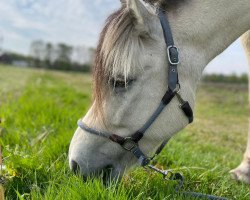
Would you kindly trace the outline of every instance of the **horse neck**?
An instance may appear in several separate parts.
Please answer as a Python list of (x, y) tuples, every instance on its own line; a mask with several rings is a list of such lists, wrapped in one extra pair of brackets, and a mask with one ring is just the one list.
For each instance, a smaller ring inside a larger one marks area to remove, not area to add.
[[(214, 58), (228, 47), (232, 43), (250, 28), (250, 5), (249, 0), (219, 0), (221, 1), (213, 0), (206, 0), (202, 1), (198, 0), (190, 0), (186, 5), (181, 7), (179, 11), (170, 11), (168, 15), (176, 42), (181, 49), (183, 55), (183, 59), (188, 66), (190, 73), (189, 75), (194, 76), (193, 87), (196, 87), (200, 79), (205, 66)], [(187, 66), (180, 66), (183, 70), (187, 71)]]

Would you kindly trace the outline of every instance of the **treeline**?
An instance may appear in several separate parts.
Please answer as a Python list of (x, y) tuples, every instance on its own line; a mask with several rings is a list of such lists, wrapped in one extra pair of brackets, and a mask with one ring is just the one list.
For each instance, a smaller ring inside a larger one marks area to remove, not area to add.
[(78, 71), (82, 71), (89, 72), (91, 67), (94, 50), (93, 48), (89, 48), (82, 46), (74, 47), (64, 43), (54, 44), (47, 42), (47, 43), (41, 40), (36, 40), (31, 43), (30, 47), (30, 51), (29, 62), (32, 67), (52, 69), (63, 70)]
[(248, 76), (247, 74), (243, 74), (239, 76), (235, 74), (230, 75), (216, 74), (207, 74), (203, 76), (203, 82), (209, 82), (226, 83), (232, 83), (243, 84), (247, 84), (248, 82)]
[(60, 70), (77, 71), (82, 71), (87, 72), (91, 71), (91, 67), (94, 53), (96, 51), (92, 48), (90, 48), (83, 46), (72, 46), (64, 43), (54, 44), (49, 42), (45, 42), (41, 40), (36, 40), (31, 43), (29, 55), (23, 55), (18, 53), (6, 52), (0, 52), (0, 63), (4, 63), (21, 67), (30, 67), (52, 69)]
[[(40, 68), (61, 70), (90, 72), (94, 57), (95, 49), (82, 46), (72, 46), (64, 43), (54, 44), (49, 42), (45, 42), (41, 40), (36, 40), (31, 43), (30, 48), (30, 52), (28, 56), (20, 54), (8, 52), (8, 53), (0, 53), (0, 63), (4, 63), (14, 65), (21, 67), (31, 67)], [(228, 83), (248, 84), (248, 75), (246, 74), (239, 75), (233, 74), (229, 75), (217, 74), (205, 74), (203, 77), (203, 82)]]

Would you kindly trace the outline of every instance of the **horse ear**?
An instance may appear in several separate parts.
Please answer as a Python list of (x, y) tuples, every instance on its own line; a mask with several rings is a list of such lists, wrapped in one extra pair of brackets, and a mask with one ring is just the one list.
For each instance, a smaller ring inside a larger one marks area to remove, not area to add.
[(121, 0), (122, 3), (126, 3), (128, 9), (133, 12), (134, 16), (135, 14), (137, 24), (136, 24), (138, 29), (144, 32), (149, 32), (153, 21), (152, 21), (155, 17), (155, 11), (153, 7), (141, 0)]

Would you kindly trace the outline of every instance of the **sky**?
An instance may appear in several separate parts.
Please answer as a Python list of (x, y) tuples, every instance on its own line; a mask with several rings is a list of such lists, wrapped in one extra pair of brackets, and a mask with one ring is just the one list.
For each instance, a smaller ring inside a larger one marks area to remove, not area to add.
[[(9, 50), (25, 54), (29, 54), (29, 48), (31, 41), (40, 39), (54, 43), (63, 42), (75, 46), (82, 46), (95, 47), (97, 43), (98, 37), (105, 20), (110, 13), (119, 7), (120, 1), (118, 0), (37, 0), (0, 0), (0, 38), (3, 37), (3, 48)], [(211, 73), (238, 74), (247, 73), (248, 67), (246, 58), (239, 40), (238, 40), (229, 47), (224, 53), (213, 60), (206, 68), (205, 73)]]

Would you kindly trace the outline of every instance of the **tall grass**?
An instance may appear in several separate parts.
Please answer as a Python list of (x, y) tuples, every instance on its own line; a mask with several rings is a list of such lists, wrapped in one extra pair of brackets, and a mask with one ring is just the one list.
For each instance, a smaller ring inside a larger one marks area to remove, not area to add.
[[(142, 169), (134, 170), (124, 177), (120, 184), (114, 183), (105, 188), (99, 179), (90, 180), (83, 182), (81, 177), (75, 176), (71, 173), (68, 166), (67, 155), (70, 140), (76, 127), (76, 122), (87, 110), (91, 102), (91, 79), (89, 74), (53, 72), (25, 69), (13, 68), (9, 66), (0, 66), (0, 95), (1, 141), (3, 147), (6, 183), (5, 190), (6, 199), (45, 199), (49, 200), (62, 199), (165, 199), (187, 199), (174, 192), (175, 183), (164, 182), (158, 174)], [(239, 164), (246, 144), (247, 122), (247, 89), (239, 89), (223, 86), (206, 85), (201, 87), (198, 93), (196, 110), (195, 114), (196, 118), (195, 122), (172, 139), (158, 159), (159, 166), (171, 168), (175, 171), (179, 171), (187, 178), (184, 186), (185, 190), (195, 191), (227, 197), (231, 199), (250, 199), (250, 191), (249, 186), (231, 180), (228, 171)]]

